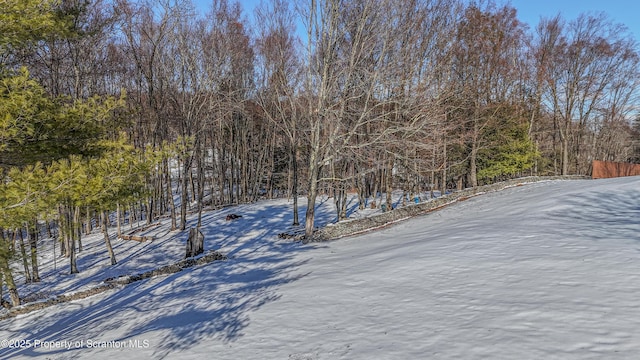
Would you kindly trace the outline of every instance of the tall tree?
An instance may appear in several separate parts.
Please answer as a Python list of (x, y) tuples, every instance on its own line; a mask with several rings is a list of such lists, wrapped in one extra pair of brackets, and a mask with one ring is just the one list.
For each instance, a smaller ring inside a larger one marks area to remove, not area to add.
[(544, 20), (538, 28), (538, 59), (539, 73), (544, 74), (544, 86), (542, 102), (552, 115), (554, 128), (558, 136), (561, 168), (560, 173), (565, 175), (571, 172), (585, 173), (590, 163), (590, 157), (585, 155), (589, 150), (587, 143), (590, 135), (599, 119), (626, 113), (632, 99), (629, 95), (633, 93), (637, 87), (637, 65), (638, 57), (635, 47), (635, 43), (629, 36), (625, 28), (613, 23), (603, 14), (583, 15), (566, 25), (558, 18)]
[(465, 154), (468, 159), (468, 184), (474, 187), (478, 185), (478, 159), (481, 151), (486, 145), (486, 134), (488, 129), (498, 126), (495, 115), (503, 107), (514, 102), (519, 90), (522, 64), (524, 60), (525, 28), (517, 18), (515, 9), (507, 5), (497, 9), (492, 2), (483, 8), (473, 2), (466, 8), (463, 16), (459, 23), (453, 51), (455, 78), (453, 84), (460, 109), (458, 119), (463, 122), (467, 137)]
[[(355, 160), (361, 160), (374, 153), (381, 156), (372, 160), (387, 174), (386, 182), (388, 198), (392, 187), (392, 174), (398, 158), (403, 157), (405, 152), (402, 146), (395, 146), (398, 141), (422, 140), (429, 129), (430, 114), (407, 97), (416, 83), (420, 81), (420, 74), (426, 64), (413, 57), (404, 57), (412, 52), (404, 47), (420, 38), (408, 24), (414, 21), (430, 23), (424, 15), (428, 11), (446, 14), (442, 9), (449, 2), (435, 1), (426, 3), (422, 11), (411, 11), (411, 17), (405, 16), (412, 3), (369, 1), (350, 2), (335, 0), (311, 1), (303, 11), (307, 33), (306, 70), (302, 89), (305, 125), (304, 140), (308, 150), (308, 199), (305, 223), (305, 233), (309, 238), (314, 231), (315, 204), (319, 184), (325, 180), (333, 183), (343, 198), (347, 183), (354, 180), (353, 164)], [(398, 63), (407, 65), (398, 71)], [(422, 99), (434, 99), (430, 95)], [(344, 209), (341, 202), (337, 208)]]
[(301, 66), (297, 50), (300, 41), (295, 35), (294, 13), (287, 2), (282, 0), (276, 0), (268, 4), (264, 2), (256, 11), (256, 17), (260, 25), (257, 46), (261, 68), (259, 82), (258, 101), (264, 112), (265, 117), (283, 133), (288, 141), (289, 171), (291, 180), (289, 192), (293, 202), (293, 226), (299, 225), (298, 212), (298, 181), (299, 176), (298, 163), (300, 142), (299, 138), (301, 109), (298, 100), (301, 77)]

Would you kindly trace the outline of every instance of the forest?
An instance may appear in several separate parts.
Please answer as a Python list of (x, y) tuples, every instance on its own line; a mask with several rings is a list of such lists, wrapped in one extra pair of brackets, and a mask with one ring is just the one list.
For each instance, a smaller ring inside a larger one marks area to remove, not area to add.
[[(205, 13), (188, 0), (2, 0), (0, 10), (0, 276), (15, 306), (20, 303), (12, 264), (18, 263), (28, 282), (38, 282), (38, 240), (46, 237), (58, 242), (72, 274), (78, 271), (75, 260), (82, 249), (82, 237), (96, 230), (104, 234), (105, 250), (112, 265), (118, 263), (110, 243), (124, 224), (170, 216), (173, 230), (186, 230), (188, 216), (196, 215), (200, 227), (203, 210), (277, 197), (290, 197), (295, 221), (310, 236), (314, 230), (314, 202), (322, 194), (335, 200), (337, 219), (346, 219), (347, 193), (357, 193), (362, 208), (367, 204), (391, 210), (391, 191), (400, 189), (407, 194), (467, 188), (527, 175), (589, 175), (592, 160), (640, 162), (640, 115), (637, 110), (640, 61), (637, 41), (623, 24), (612, 22), (606, 14), (585, 14), (570, 20), (559, 15), (530, 25), (519, 21), (516, 8), (488, 1), (433, 0), (268, 0), (248, 12), (239, 2), (213, 0)], [(302, 226), (298, 217), (298, 197), (307, 202)]]

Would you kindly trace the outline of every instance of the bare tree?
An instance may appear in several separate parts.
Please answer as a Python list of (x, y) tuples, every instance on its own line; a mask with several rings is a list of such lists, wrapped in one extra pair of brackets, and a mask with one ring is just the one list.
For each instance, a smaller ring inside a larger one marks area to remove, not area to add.
[(288, 143), (290, 183), (289, 195), (293, 202), (293, 226), (299, 225), (298, 212), (298, 187), (299, 127), (301, 111), (298, 101), (298, 92), (300, 85), (301, 68), (299, 62), (297, 50), (300, 41), (295, 35), (294, 13), (285, 0), (276, 0), (268, 5), (264, 3), (256, 9), (256, 19), (260, 27), (257, 42), (257, 49), (261, 59), (260, 83), (262, 88), (257, 93), (259, 103), (262, 108), (267, 119), (285, 134)]
[(428, 30), (434, 31), (435, 17), (429, 17), (430, 12), (445, 16), (446, 21), (451, 19), (445, 8), (452, 3), (445, 1), (420, 2), (372, 1), (352, 2), (330, 0), (326, 1), (312, 1), (303, 10), (308, 40), (306, 53), (307, 61), (304, 87), (305, 105), (304, 117), (307, 125), (304, 139), (309, 149), (308, 199), (305, 228), (306, 236), (311, 237), (314, 225), (314, 209), (319, 183), (327, 181), (334, 187), (339, 220), (345, 216), (344, 199), (348, 187), (364, 173), (386, 174), (379, 181), (381, 187), (383, 180), (387, 196), (387, 207), (391, 207), (390, 197), (393, 184), (393, 169), (407, 159), (406, 143), (415, 144), (410, 146), (413, 159), (418, 159), (417, 148), (427, 148), (424, 140), (440, 109), (428, 106), (436, 103), (437, 95), (429, 85), (434, 79), (434, 73), (424, 72), (428, 67), (439, 62), (438, 51), (442, 51), (443, 36), (435, 36), (432, 42), (423, 40), (419, 31)]
[[(542, 101), (552, 115), (554, 127), (558, 134), (561, 159), (561, 175), (572, 172), (585, 173), (589, 169), (590, 158), (587, 154), (590, 134), (598, 131), (596, 124), (602, 119), (618, 116), (628, 112), (631, 96), (637, 87), (637, 54), (634, 49), (635, 44), (628, 36), (625, 28), (610, 22), (603, 13), (595, 16), (580, 15), (576, 20), (564, 25), (560, 18), (544, 20), (538, 28), (538, 63), (544, 76), (545, 84)], [(574, 164), (571, 169), (571, 157)], [(621, 76), (627, 79), (622, 81)]]
[[(153, 8), (146, 4), (138, 4), (125, 0), (116, 1), (116, 11), (121, 17), (120, 31), (123, 35), (124, 43), (117, 43), (118, 47), (114, 47), (112, 56), (120, 59), (126, 64), (124, 81), (130, 98), (138, 116), (133, 129), (134, 142), (141, 148), (149, 147), (153, 150), (160, 149), (164, 144), (173, 140), (170, 133), (169, 88), (168, 74), (164, 64), (172, 61), (173, 55), (168, 52), (169, 40), (176, 26), (181, 8), (171, 6), (167, 3), (159, 3)], [(147, 223), (152, 223), (155, 212), (161, 212), (165, 206), (169, 208), (172, 220), (172, 229), (176, 228), (176, 214), (172, 190), (172, 180), (169, 159), (165, 158), (162, 164), (149, 180), (154, 190), (145, 207)]]

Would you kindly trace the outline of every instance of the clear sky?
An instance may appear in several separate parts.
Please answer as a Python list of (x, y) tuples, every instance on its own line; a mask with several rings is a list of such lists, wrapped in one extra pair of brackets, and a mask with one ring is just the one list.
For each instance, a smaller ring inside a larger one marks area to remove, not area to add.
[[(640, 0), (495, 0), (496, 4), (511, 4), (518, 12), (518, 18), (525, 23), (529, 24), (530, 28), (534, 29), (541, 17), (552, 17), (560, 13), (565, 20), (570, 21), (576, 19), (580, 13), (591, 13), (593, 14), (603, 12), (614, 22), (623, 24), (627, 26), (637, 41), (640, 42)], [(239, 0), (244, 10), (244, 15), (251, 19), (253, 16), (253, 8), (259, 4), (260, 0)], [(210, 9), (211, 0), (193, 0), (198, 8), (207, 11)]]

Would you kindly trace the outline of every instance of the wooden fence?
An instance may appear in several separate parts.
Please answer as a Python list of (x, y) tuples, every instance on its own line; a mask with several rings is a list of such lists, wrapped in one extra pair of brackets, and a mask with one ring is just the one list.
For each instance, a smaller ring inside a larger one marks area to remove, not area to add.
[(616, 162), (602, 161), (594, 160), (592, 166), (592, 178), (595, 179), (609, 178), (629, 176), (635, 176), (640, 175), (640, 164), (622, 163)]

